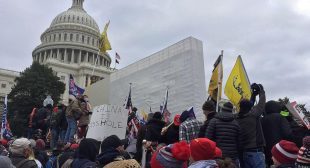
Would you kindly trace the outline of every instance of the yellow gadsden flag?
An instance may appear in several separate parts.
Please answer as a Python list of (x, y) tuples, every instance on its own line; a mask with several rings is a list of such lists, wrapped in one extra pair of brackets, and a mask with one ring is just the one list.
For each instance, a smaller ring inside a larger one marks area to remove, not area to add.
[(104, 52), (104, 54), (107, 50), (111, 50), (112, 49), (110, 43), (108, 39), (107, 32), (108, 27), (110, 23), (110, 20), (105, 26), (104, 30), (101, 35), (100, 38), (99, 44), (99, 48), (100, 52)]
[(220, 55), (216, 61), (214, 65), (214, 70), (213, 70), (211, 79), (209, 85), (208, 92), (210, 97), (215, 101), (217, 101), (221, 99), (222, 91), (222, 87), (223, 71), (223, 67), (222, 63), (223, 55)]
[(241, 56), (238, 56), (237, 60), (234, 66), (226, 83), (226, 85), (224, 91), (225, 94), (229, 99), (236, 108), (237, 106), (237, 110), (239, 110), (239, 103), (241, 99), (245, 98), (250, 100), (251, 95), (251, 91), (250, 84), (246, 71), (243, 64)]

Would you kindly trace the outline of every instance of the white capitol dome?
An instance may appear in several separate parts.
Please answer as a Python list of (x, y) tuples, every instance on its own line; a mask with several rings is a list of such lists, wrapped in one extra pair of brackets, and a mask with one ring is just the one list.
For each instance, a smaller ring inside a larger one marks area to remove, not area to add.
[[(51, 67), (61, 79), (65, 83), (68, 85), (69, 79), (69, 75), (72, 74), (80, 87), (84, 88), (88, 86), (93, 82), (99, 80), (115, 71), (110, 68), (111, 63), (111, 59), (108, 53), (99, 52), (99, 47), (100, 30), (95, 20), (84, 10), (83, 6), (84, 0), (72, 0), (72, 6), (66, 11), (61, 13), (54, 18), (49, 28), (44, 31), (41, 36), (41, 44), (35, 48), (32, 54), (33, 60)], [(64, 94), (64, 99), (68, 98), (66, 95), (67, 89)]]

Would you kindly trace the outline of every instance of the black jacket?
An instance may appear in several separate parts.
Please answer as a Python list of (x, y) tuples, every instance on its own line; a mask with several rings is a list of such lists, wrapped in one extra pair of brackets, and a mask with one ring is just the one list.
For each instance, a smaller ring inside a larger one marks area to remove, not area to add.
[(161, 132), (163, 127), (165, 126), (165, 122), (160, 120), (152, 119), (146, 124), (146, 128), (145, 139), (148, 141), (156, 142), (161, 143), (163, 143), (164, 139), (163, 140), (163, 136), (161, 136)]
[(206, 131), (209, 124), (211, 120), (215, 117), (216, 113), (217, 112), (212, 112), (207, 115), (207, 119), (201, 127), (198, 135), (199, 138), (204, 138), (205, 136)]
[(174, 124), (172, 125), (168, 128), (166, 133), (162, 136), (164, 136), (164, 143), (168, 145), (168, 144), (172, 144), (179, 141), (179, 126), (175, 126)]
[(143, 141), (145, 138), (146, 129), (146, 125), (144, 125), (140, 127), (138, 131), (137, 137), (136, 150), (137, 151), (134, 158), (135, 159), (139, 162), (141, 162), (143, 149), (142, 147), (143, 143)]
[(36, 161), (26, 159), (25, 157), (21, 156), (14, 155), (10, 157), (11, 160), (13, 165), (17, 167), (18, 165), (19, 167), (20, 168), (36, 168), (38, 167), (36, 163), (34, 162)]
[(244, 150), (251, 149), (262, 148), (265, 146), (265, 142), (261, 124), (261, 116), (265, 110), (264, 111), (266, 99), (264, 91), (261, 91), (258, 104), (253, 107), (252, 108), (249, 112), (245, 114), (239, 113), (237, 120), (240, 126), (241, 130), (241, 140), (240, 144), (243, 149)]
[(45, 167), (47, 162), (48, 162), (49, 158), (46, 152), (44, 151), (35, 149), (34, 152), (35, 157), (39, 162), (40, 160), (40, 164), (41, 163), (43, 167)]
[(263, 117), (261, 122), (266, 143), (266, 153), (265, 151), (267, 163), (270, 165), (272, 163), (271, 156), (272, 158), (271, 151), (272, 147), (276, 144), (282, 140), (290, 140), (290, 137), (292, 133), (289, 123), (284, 117), (280, 115), (280, 105), (273, 101), (270, 101), (266, 103), (266, 115)]
[(222, 112), (217, 114), (216, 114), (215, 118), (211, 120), (208, 126), (206, 133), (206, 137), (216, 142), (217, 146), (218, 147), (222, 150), (223, 156), (224, 157), (228, 157), (234, 159), (238, 158), (238, 154), (239, 144), (238, 146), (240, 135), (240, 127), (238, 123), (234, 118), (233, 114), (228, 112)]

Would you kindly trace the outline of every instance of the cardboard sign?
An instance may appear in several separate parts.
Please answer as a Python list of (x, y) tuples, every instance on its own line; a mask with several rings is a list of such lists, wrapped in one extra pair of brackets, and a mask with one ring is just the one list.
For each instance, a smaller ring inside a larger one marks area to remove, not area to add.
[(120, 139), (124, 139), (125, 138), (127, 123), (128, 114), (124, 107), (115, 105), (101, 105), (93, 108), (93, 114), (92, 114), (88, 130), (87, 137), (88, 138), (92, 138), (101, 141), (107, 137), (111, 135), (117, 135)]
[(290, 102), (287, 104), (286, 105), (287, 109), (291, 112), (293, 116), (297, 118), (309, 129), (310, 129), (310, 123), (308, 119), (304, 114), (302, 110), (298, 105), (296, 101), (291, 103)]

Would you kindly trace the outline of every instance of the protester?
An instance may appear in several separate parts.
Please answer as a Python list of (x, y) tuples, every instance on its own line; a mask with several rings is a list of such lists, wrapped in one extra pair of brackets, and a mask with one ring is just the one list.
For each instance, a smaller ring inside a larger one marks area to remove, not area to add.
[(203, 113), (205, 115), (206, 119), (203, 125), (201, 126), (198, 137), (200, 138), (204, 138), (205, 136), (206, 131), (210, 121), (213, 119), (216, 113), (215, 104), (212, 100), (209, 100), (204, 103), (202, 107)]
[(44, 168), (46, 167), (46, 164), (48, 160), (48, 156), (46, 151), (45, 150), (45, 144), (44, 140), (40, 139), (39, 139), (35, 141), (35, 146), (33, 150), (34, 151), (34, 155), (35, 159), (36, 159), (41, 163)]
[(218, 166), (215, 160), (214, 159), (216, 155), (216, 143), (206, 138), (196, 138), (198, 139), (193, 139), (190, 143), (190, 160), (191, 164), (190, 164), (189, 168), (218, 168)]
[(186, 168), (187, 166), (187, 162), (190, 156), (190, 150), (188, 144), (184, 141), (180, 142), (179, 142), (163, 147), (154, 153), (151, 160), (151, 168)]
[[(136, 151), (136, 155), (135, 153), (134, 159), (138, 161), (139, 162), (141, 162), (142, 157), (142, 153), (143, 149), (142, 150), (143, 141), (145, 138), (145, 136), (147, 125), (145, 125), (147, 124), (143, 125), (139, 128), (137, 136)], [(149, 113), (147, 118), (147, 122), (145, 123), (148, 123), (153, 117), (154, 113)]]
[(161, 112), (155, 112), (152, 119), (146, 124), (146, 131), (145, 138), (147, 141), (159, 144), (164, 142), (163, 135), (162, 137), (161, 132), (164, 126), (165, 126), (165, 122), (163, 121), (162, 120), (162, 116)]
[(265, 106), (265, 111), (266, 115), (263, 117), (261, 122), (266, 143), (266, 152), (265, 150), (266, 160), (267, 166), (270, 166), (272, 164), (271, 155), (271, 150), (275, 144), (276, 144), (281, 140), (289, 140), (292, 133), (290, 126), (288, 122), (284, 117), (280, 115), (281, 110), (281, 106), (278, 102), (274, 101), (268, 101)]
[(1, 168), (15, 168), (15, 167), (12, 163), (10, 159), (11, 158), (9, 158), (6, 156), (0, 156), (0, 162)]
[(62, 105), (58, 106), (59, 120), (59, 138), (60, 142), (64, 143), (67, 129), (68, 125), (66, 118), (66, 106), (64, 104), (60, 104)]
[(298, 153), (297, 159), (296, 161), (295, 168), (306, 168), (310, 167), (310, 136), (306, 136), (303, 140), (303, 145), (300, 149)]
[(206, 133), (206, 137), (215, 142), (216, 142), (217, 146), (222, 150), (223, 156), (224, 157), (228, 157), (232, 159), (234, 161), (236, 166), (239, 167), (240, 163), (239, 162), (239, 152), (238, 152), (240, 145), (239, 147), (240, 137), (240, 127), (238, 123), (234, 118), (233, 113), (232, 115), (233, 110), (233, 106), (230, 102), (226, 102), (221, 108), (221, 110), (210, 122), (207, 129)]
[(73, 161), (75, 152), (76, 152), (77, 149), (78, 151), (79, 145), (80, 144), (71, 144), (69, 148), (68, 149), (64, 149), (63, 153), (58, 157), (58, 161), (59, 167), (64, 168), (71, 168), (71, 165)]
[(172, 124), (168, 126), (163, 128), (161, 133), (164, 139), (164, 143), (167, 144), (172, 144), (178, 142), (179, 142), (179, 127), (181, 123), (180, 120), (180, 115), (175, 115), (173, 123), (170, 123)]
[(36, 129), (38, 129), (42, 130), (42, 136), (44, 136), (45, 137), (48, 131), (49, 125), (50, 117), (53, 107), (53, 101), (51, 100), (45, 99), (43, 104), (44, 106), (37, 111), (34, 116), (32, 120), (32, 124), (34, 124)]
[(259, 94), (259, 100), (258, 104), (253, 107), (254, 102), (249, 100), (243, 99), (240, 102), (240, 111), (237, 120), (240, 126), (241, 130), (241, 138), (240, 145), (243, 149), (243, 163), (245, 168), (266, 168), (265, 161), (265, 157), (264, 152), (265, 142), (264, 138), (261, 124), (260, 119), (264, 111), (265, 105), (266, 100), (265, 93), (263, 86), (255, 84), (252, 86), (253, 94), (252, 98)]
[(116, 161), (112, 162), (102, 168), (141, 168), (141, 167), (137, 161), (133, 159), (128, 159), (130, 160), (126, 160)]
[(21, 139), (16, 139), (10, 147), (9, 150), (11, 154), (10, 157), (13, 165), (18, 168), (36, 168), (38, 167), (35, 161), (31, 160), (28, 159), (32, 152), (31, 145), (30, 147), (31, 143), (28, 139), (24, 138), (19, 138)]
[(97, 168), (96, 157), (98, 155), (100, 146), (98, 141), (94, 140), (95, 139), (86, 138), (81, 141), (79, 148), (77, 151), (77, 155), (73, 161), (71, 165), (72, 165), (72, 168)]
[(78, 138), (81, 139), (86, 137), (86, 134), (88, 125), (90, 122), (91, 107), (88, 101), (88, 96), (84, 95), (82, 99), (81, 104), (82, 113), (81, 118), (80, 118), (78, 123), (79, 131)]
[(38, 110), (38, 106), (36, 105), (32, 110), (32, 111), (29, 116), (28, 129), (27, 138), (30, 139), (31, 139), (34, 131), (37, 127), (36, 122), (35, 123), (34, 118)]
[(124, 157), (122, 156), (122, 152), (124, 152), (124, 147), (120, 139), (115, 135), (111, 135), (103, 140), (101, 144), (101, 153), (97, 156), (97, 160), (99, 163), (101, 168), (112, 162), (117, 161), (124, 160)]
[(52, 154), (49, 158), (48, 162), (46, 164), (45, 168), (55, 168), (60, 167), (58, 168), (62, 167), (58, 165), (60, 165), (59, 162), (59, 158), (61, 154), (63, 151), (63, 144), (61, 143), (57, 143), (56, 147), (54, 149), (53, 147)]
[(79, 97), (78, 95), (76, 99), (74, 96), (70, 95), (69, 104), (69, 105), (66, 109), (66, 117), (68, 125), (65, 138), (65, 143), (69, 144), (73, 143), (75, 132), (76, 134), (77, 128), (77, 120), (79, 120), (82, 113), (80, 98), (81, 99), (80, 95)]
[(273, 146), (271, 151), (272, 155), (272, 158), (275, 168), (294, 168), (295, 161), (296, 161), (299, 149), (298, 148), (295, 143), (289, 141), (283, 140), (280, 141), (280, 142)]
[(59, 126), (60, 122), (60, 118), (59, 107), (61, 108), (61, 105), (59, 105), (55, 107), (54, 108), (51, 114), (50, 121), (51, 138), (50, 144), (50, 148), (53, 149), (56, 147), (59, 137), (60, 130)]
[(198, 138), (198, 136), (200, 129), (201, 123), (190, 113), (191, 112), (187, 110), (183, 112), (180, 117), (181, 124), (179, 128), (179, 141), (183, 141), (184, 139), (189, 144), (192, 139)]
[[(290, 140), (296, 144), (299, 148), (302, 147), (303, 143), (303, 138), (307, 135), (309, 131), (307, 127), (304, 124), (300, 123), (296, 122), (296, 120), (293, 115), (288, 112), (286, 113), (289, 113), (286, 117), (285, 115), (286, 120), (289, 122), (290, 127), (292, 131)], [(300, 122), (300, 120), (298, 121)]]

